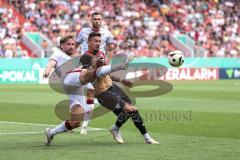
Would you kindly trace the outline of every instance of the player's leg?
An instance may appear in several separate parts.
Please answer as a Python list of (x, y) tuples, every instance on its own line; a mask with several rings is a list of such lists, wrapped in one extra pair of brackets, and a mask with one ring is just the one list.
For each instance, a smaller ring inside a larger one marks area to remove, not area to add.
[[(153, 143), (157, 144), (159, 142), (154, 141), (147, 132), (146, 128), (140, 115), (138, 111), (138, 110), (130, 112), (123, 112), (123, 111), (119, 113), (119, 112), (115, 110), (114, 113), (118, 116), (116, 121), (114, 125), (110, 128), (110, 131), (114, 137), (115, 141), (117, 141), (119, 143), (123, 143), (123, 140), (120, 131), (121, 126), (131, 117), (132, 120), (137, 129), (138, 129), (143, 136), (145, 141), (145, 142), (149, 143)], [(130, 104), (125, 102), (125, 106), (133, 106)]]
[(93, 114), (94, 104), (91, 105), (87, 104), (88, 111), (87, 109), (84, 115), (84, 117), (80, 130), (80, 134), (85, 135), (87, 134), (87, 128), (89, 124), (91, 118), (92, 112)]
[(114, 125), (113, 124), (109, 130), (113, 136), (115, 141), (120, 144), (122, 144), (124, 142), (120, 131), (121, 126), (129, 119), (129, 114), (125, 112), (122, 111), (120, 112), (116, 110), (113, 111), (113, 112), (117, 117), (117, 119)]
[(106, 91), (105, 91), (98, 95), (96, 97), (100, 104), (106, 108), (112, 111), (115, 110), (115, 112), (119, 112), (120, 113), (122, 111), (127, 112), (131, 112), (136, 110), (137, 109), (133, 106), (127, 105), (125, 107), (125, 103), (118, 98), (120, 97), (118, 97), (113, 94), (112, 87), (111, 87)]
[(69, 126), (68, 130), (72, 130), (72, 129), (80, 127), (80, 125), (83, 120), (85, 112), (84, 108), (81, 105), (77, 104), (72, 107), (71, 108), (71, 119), (69, 121)]
[(71, 107), (71, 116), (70, 120), (67, 120), (65, 121), (53, 128), (52, 129), (48, 128), (45, 129), (46, 141), (46, 145), (50, 145), (54, 136), (60, 133), (66, 132), (75, 128), (79, 127), (84, 115), (84, 111), (83, 107), (80, 106), (82, 105), (76, 104), (72, 106)]
[(138, 129), (143, 136), (144, 137), (144, 141), (149, 144), (158, 144), (160, 143), (156, 141), (152, 138), (151, 137), (147, 131), (147, 130), (143, 122), (142, 118), (139, 113), (138, 111), (134, 111), (134, 112), (129, 113), (129, 115), (131, 118), (134, 124)]
[[(90, 119), (92, 112), (92, 111), (94, 108), (94, 103), (93, 103), (94, 98), (94, 94), (90, 96), (87, 100), (84, 93), (84, 89), (87, 89), (87, 91), (91, 91), (91, 93), (94, 93), (93, 87), (91, 83), (86, 83), (88, 84), (84, 85), (80, 82), (81, 77), (83, 78), (87, 76), (84, 72), (86, 72), (86, 70), (84, 70), (82, 74), (82, 72), (74, 72), (68, 73), (64, 79), (64, 89), (67, 94), (68, 94), (71, 101), (75, 101), (80, 103), (84, 108), (86, 112), (84, 116), (84, 120), (81, 129), (81, 134), (86, 134), (87, 132), (87, 130), (86, 129)], [(90, 102), (91, 100), (92, 102)]]
[[(101, 66), (97, 68), (93, 67), (96, 69), (89, 69), (86, 71), (82, 71), (81, 75), (80, 76), (80, 80), (82, 84), (86, 84), (86, 83), (94, 81), (95, 78), (99, 78), (109, 74), (116, 71), (121, 70), (127, 69), (128, 65), (133, 59), (132, 57), (126, 57), (123, 61), (123, 62), (119, 64), (107, 65)], [(97, 63), (97, 62), (95, 59), (96, 62), (91, 62), (93, 61), (88, 60), (85, 61), (85, 57), (86, 59), (91, 58), (87, 55), (83, 55), (81, 60), (84, 64), (82, 65), (87, 66), (91, 67), (90, 66), (90, 65), (94, 66), (98, 66), (93, 63)], [(90, 63), (92, 64), (89, 64)]]
[(109, 65), (102, 66), (97, 69), (96, 74), (96, 75), (98, 78), (109, 74), (116, 71), (121, 70), (125, 70), (127, 69), (129, 64), (133, 59), (135, 57), (131, 57), (125, 56), (122, 63)]
[(104, 65), (106, 66), (102, 66), (96, 69), (92, 69), (84, 70), (82, 71), (79, 78), (81, 83), (84, 85), (90, 82), (92, 82), (97, 78), (99, 78), (107, 75), (111, 73), (122, 69), (120, 68), (122, 67), (118, 66), (113, 67), (110, 65)]
[[(144, 125), (141, 117), (138, 111), (136, 111), (138, 110), (127, 113), (126, 112), (122, 112), (118, 114), (117, 111), (114, 111), (114, 112), (118, 117), (116, 121), (115, 126), (114, 128), (119, 129), (128, 119), (130, 116), (133, 121), (135, 125), (141, 133), (143, 135), (147, 133), (146, 129)], [(113, 84), (114, 92), (115, 95), (119, 97), (120, 97), (121, 101), (123, 101), (124, 104), (125, 102), (125, 106), (133, 106), (132, 103), (132, 102), (128, 96), (122, 91), (122, 89), (115, 84)]]
[(84, 94), (80, 85), (79, 78), (79, 73), (70, 73), (64, 78), (63, 83), (63, 87), (66, 93), (67, 94), (68, 94), (70, 101), (70, 109), (71, 117), (70, 119), (65, 121), (54, 128), (50, 129), (50, 128), (45, 129), (45, 134), (47, 138), (46, 143), (46, 145), (50, 145), (51, 142), (54, 136), (57, 134), (68, 131), (80, 126), (80, 120), (83, 119), (84, 110), (82, 106), (84, 106), (83, 94)]
[[(117, 97), (114, 93), (113, 87), (110, 88), (110, 89), (104, 92), (97, 96), (97, 98), (100, 104), (112, 111), (117, 115), (122, 112), (130, 112), (135, 111), (135, 108), (131, 106), (127, 105), (125, 107), (125, 103)], [(122, 144), (123, 142), (123, 140), (118, 128), (113, 126), (110, 130), (113, 136), (115, 141), (118, 143)], [(129, 117), (127, 116), (125, 117), (121, 117), (123, 121), (126, 121)], [(120, 115), (119, 118), (120, 120)]]
[(68, 130), (79, 127), (80, 126), (79, 122), (83, 120), (83, 117), (85, 112), (84, 107), (86, 103), (85, 102), (84, 90), (82, 85), (79, 80), (79, 75), (80, 77), (81, 72), (72, 72), (74, 73), (69, 73), (65, 78), (63, 82), (64, 82), (64, 89), (68, 95), (71, 104), (70, 105), (71, 120), (70, 120), (65, 124), (68, 126)]
[(87, 127), (90, 121), (91, 116), (94, 108), (94, 90), (90, 89), (92, 90), (88, 89), (87, 92), (87, 97), (86, 101), (85, 108), (84, 108), (86, 112), (85, 112), (84, 116), (84, 120), (81, 126), (80, 133), (84, 135), (87, 134)]
[[(129, 114), (125, 112), (121, 111), (120, 113), (118, 110), (113, 110), (113, 113), (118, 117), (115, 123), (111, 128), (114, 130), (119, 130), (122, 125), (129, 119)], [(129, 97), (115, 84), (113, 84), (113, 88), (112, 90), (114, 95), (118, 97), (120, 97), (120, 98), (122, 102), (126, 106), (130, 106), (132, 105), (128, 105), (132, 103)]]
[[(143, 121), (141, 115), (140, 115), (138, 110), (127, 113), (125, 112), (121, 112), (118, 116), (117, 121), (116, 119), (115, 125), (112, 126), (112, 129), (119, 130), (122, 125), (127, 121), (130, 116), (134, 124), (138, 129), (143, 136), (146, 143), (157, 144), (158, 142), (152, 139), (148, 133)], [(116, 85), (115, 84), (113, 85), (115, 93), (116, 94), (124, 101), (126, 107), (127, 106), (134, 106), (130, 104), (132, 103), (128, 96)], [(113, 113), (117, 114), (116, 112)]]
[[(159, 144), (159, 142), (155, 141), (148, 133), (146, 128), (144, 124), (141, 116), (138, 111), (139, 110), (137, 110), (132, 112), (126, 113), (128, 112), (123, 112), (117, 113), (119, 112), (113, 112), (117, 115), (117, 119), (115, 123), (110, 129), (110, 131), (114, 137), (114, 138), (118, 143), (123, 141), (120, 131), (121, 126), (129, 119), (129, 117), (131, 118), (135, 126), (140, 132), (143, 135), (144, 139), (145, 142), (151, 144)], [(126, 103), (126, 105), (131, 105), (127, 103)]]

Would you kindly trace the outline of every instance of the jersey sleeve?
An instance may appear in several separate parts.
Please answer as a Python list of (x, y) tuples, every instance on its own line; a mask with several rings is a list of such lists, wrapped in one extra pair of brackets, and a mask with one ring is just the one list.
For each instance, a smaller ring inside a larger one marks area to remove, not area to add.
[(112, 43), (116, 43), (114, 40), (114, 38), (112, 34), (108, 29), (107, 31), (107, 35), (106, 44)]
[(84, 35), (83, 37), (84, 33), (84, 31), (82, 29), (78, 34), (76, 38), (76, 42), (79, 44), (83, 43), (84, 39)]
[(59, 56), (57, 53), (53, 53), (49, 58), (49, 61), (52, 60), (56, 62), (57, 64), (58, 62), (60, 57)]

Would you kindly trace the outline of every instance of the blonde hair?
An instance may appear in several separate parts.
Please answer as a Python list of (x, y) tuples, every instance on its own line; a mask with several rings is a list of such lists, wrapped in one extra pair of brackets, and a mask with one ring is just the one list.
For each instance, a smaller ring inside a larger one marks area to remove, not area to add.
[(72, 39), (75, 41), (75, 36), (71, 34), (67, 35), (66, 35), (62, 37), (61, 36), (60, 43), (60, 47), (61, 45), (61, 44), (65, 43), (67, 40)]

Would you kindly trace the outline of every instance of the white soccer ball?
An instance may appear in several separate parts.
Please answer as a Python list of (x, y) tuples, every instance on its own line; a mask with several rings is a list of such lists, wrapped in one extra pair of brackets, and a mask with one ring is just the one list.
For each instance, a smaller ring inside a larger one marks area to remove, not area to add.
[(182, 51), (178, 50), (173, 50), (175, 51), (171, 51), (168, 55), (168, 61), (170, 65), (174, 67), (178, 67), (182, 65), (184, 62), (184, 55)]

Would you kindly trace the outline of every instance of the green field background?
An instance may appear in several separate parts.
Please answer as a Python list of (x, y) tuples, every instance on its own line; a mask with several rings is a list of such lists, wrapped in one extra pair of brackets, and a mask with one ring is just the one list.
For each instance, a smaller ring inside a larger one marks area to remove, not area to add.
[[(0, 158), (1, 160), (10, 159), (60, 159), (65, 160), (74, 158), (81, 159), (158, 159), (180, 160), (193, 159), (238, 160), (240, 156), (240, 80), (221, 81), (170, 81), (174, 88), (171, 92), (165, 95), (149, 98), (137, 98), (137, 106), (141, 114), (144, 118), (146, 127), (153, 138), (160, 141), (160, 145), (150, 145), (144, 144), (143, 139), (130, 120), (121, 129), (125, 144), (119, 145), (114, 142), (108, 130), (115, 121), (115, 116), (110, 112), (105, 115), (91, 121), (90, 126), (105, 129), (100, 131), (89, 131), (88, 135), (84, 136), (80, 135), (78, 130), (72, 133), (65, 133), (55, 137), (53, 145), (49, 147), (44, 146), (44, 137), (43, 130), (49, 124), (57, 124), (62, 121), (55, 116), (54, 109), (56, 104), (60, 101), (67, 98), (66, 96), (51, 90), (48, 85), (0, 85)], [(1, 133), (26, 132), (31, 131), (43, 132), (38, 134), (18, 135), (5, 134), (1, 135)], [(40, 125), (8, 124), (9, 121), (13, 122), (36, 123), (46, 124), (46, 126)], [(152, 86), (132, 88), (136, 91), (145, 91), (154, 87)], [(158, 116), (164, 114), (169, 119)], [(178, 116), (178, 120), (174, 119), (172, 115)]]

